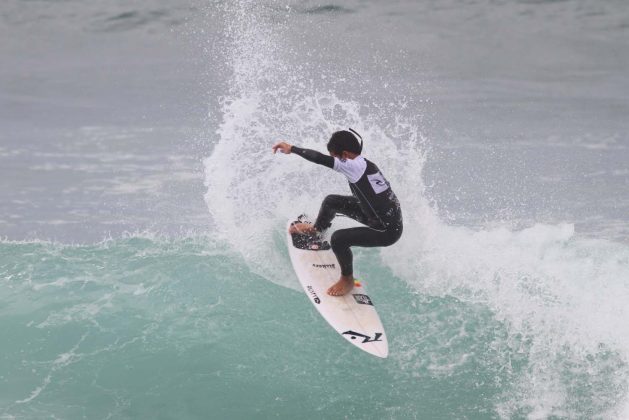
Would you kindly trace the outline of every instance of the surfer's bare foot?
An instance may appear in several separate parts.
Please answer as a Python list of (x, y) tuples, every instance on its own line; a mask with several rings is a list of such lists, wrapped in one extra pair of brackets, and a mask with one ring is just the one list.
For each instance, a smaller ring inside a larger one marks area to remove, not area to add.
[(318, 233), (317, 232), (317, 231), (312, 224), (308, 223), (295, 223), (290, 226), (289, 231), (290, 234), (294, 234), (296, 233), (309, 235)]
[(354, 285), (354, 279), (353, 275), (343, 276), (342, 274), (339, 281), (332, 286), (327, 290), (328, 295), (335, 296), (342, 296), (350, 292)]

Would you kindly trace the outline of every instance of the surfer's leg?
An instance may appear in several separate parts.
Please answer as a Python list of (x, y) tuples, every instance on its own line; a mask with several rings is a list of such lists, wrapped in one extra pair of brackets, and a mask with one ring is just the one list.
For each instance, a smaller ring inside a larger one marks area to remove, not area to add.
[(324, 200), (322, 204), (317, 218), (314, 224), (306, 223), (293, 223), (289, 228), (289, 233), (293, 234), (297, 233), (305, 235), (316, 235), (322, 232), (331, 226), (331, 222), (337, 214), (342, 214), (367, 225), (367, 219), (360, 208), (358, 201), (354, 196), (328, 195)]
[(370, 247), (389, 246), (396, 242), (401, 237), (402, 229), (401, 224), (398, 226), (392, 227), (386, 230), (377, 230), (365, 227), (358, 227), (338, 230), (334, 232), (331, 238), (331, 243), (332, 249), (336, 256), (341, 270), (341, 277), (338, 282), (328, 289), (328, 294), (338, 296), (348, 293), (353, 287), (354, 278), (353, 275), (353, 256), (350, 246)]
[(328, 195), (324, 200), (322, 204), (317, 218), (314, 225), (315, 229), (320, 232), (330, 227), (332, 221), (337, 214), (342, 214), (360, 222), (361, 223), (366, 223), (366, 218), (359, 207), (358, 200), (352, 196)]
[(357, 227), (345, 229), (341, 229), (334, 232), (331, 238), (331, 243), (332, 249), (337, 257), (343, 275), (351, 275), (353, 271), (351, 246), (370, 247), (380, 247), (389, 246), (395, 243), (401, 237), (402, 229), (401, 225), (385, 230), (378, 230), (366, 227)]
[(327, 294), (334, 296), (341, 296), (349, 293), (352, 289), (354, 284), (353, 269), (353, 255), (350, 246), (350, 241), (351, 235), (347, 235), (348, 232), (355, 228), (350, 229), (343, 229), (335, 231), (331, 238), (331, 243), (332, 249), (339, 263), (341, 271), (341, 276), (337, 282), (328, 289)]

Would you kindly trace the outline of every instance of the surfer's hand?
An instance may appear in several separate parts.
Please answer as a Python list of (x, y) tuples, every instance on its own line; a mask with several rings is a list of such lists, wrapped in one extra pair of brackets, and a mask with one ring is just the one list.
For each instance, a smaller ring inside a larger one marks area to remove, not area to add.
[(278, 150), (282, 153), (286, 154), (290, 154), (292, 146), (290, 144), (283, 142), (279, 142), (273, 146), (273, 153), (275, 154)]

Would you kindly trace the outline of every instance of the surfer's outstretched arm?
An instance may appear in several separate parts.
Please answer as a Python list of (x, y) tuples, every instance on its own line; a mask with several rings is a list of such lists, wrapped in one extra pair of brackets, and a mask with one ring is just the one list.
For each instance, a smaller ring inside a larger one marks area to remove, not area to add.
[(311, 162), (325, 166), (329, 168), (334, 168), (334, 158), (331, 156), (325, 155), (321, 153), (314, 150), (302, 148), (282, 142), (273, 146), (274, 154), (278, 149), (283, 153), (288, 154), (293, 153), (297, 154), (307, 160)]

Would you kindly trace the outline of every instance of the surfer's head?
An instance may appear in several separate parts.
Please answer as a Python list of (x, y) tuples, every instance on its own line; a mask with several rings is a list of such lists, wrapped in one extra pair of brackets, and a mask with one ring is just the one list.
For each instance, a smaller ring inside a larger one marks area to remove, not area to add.
[(331, 137), (327, 145), (327, 148), (331, 155), (341, 157), (345, 151), (355, 155), (360, 155), (362, 151), (362, 137), (357, 132), (350, 128), (349, 131), (345, 130), (334, 132)]

